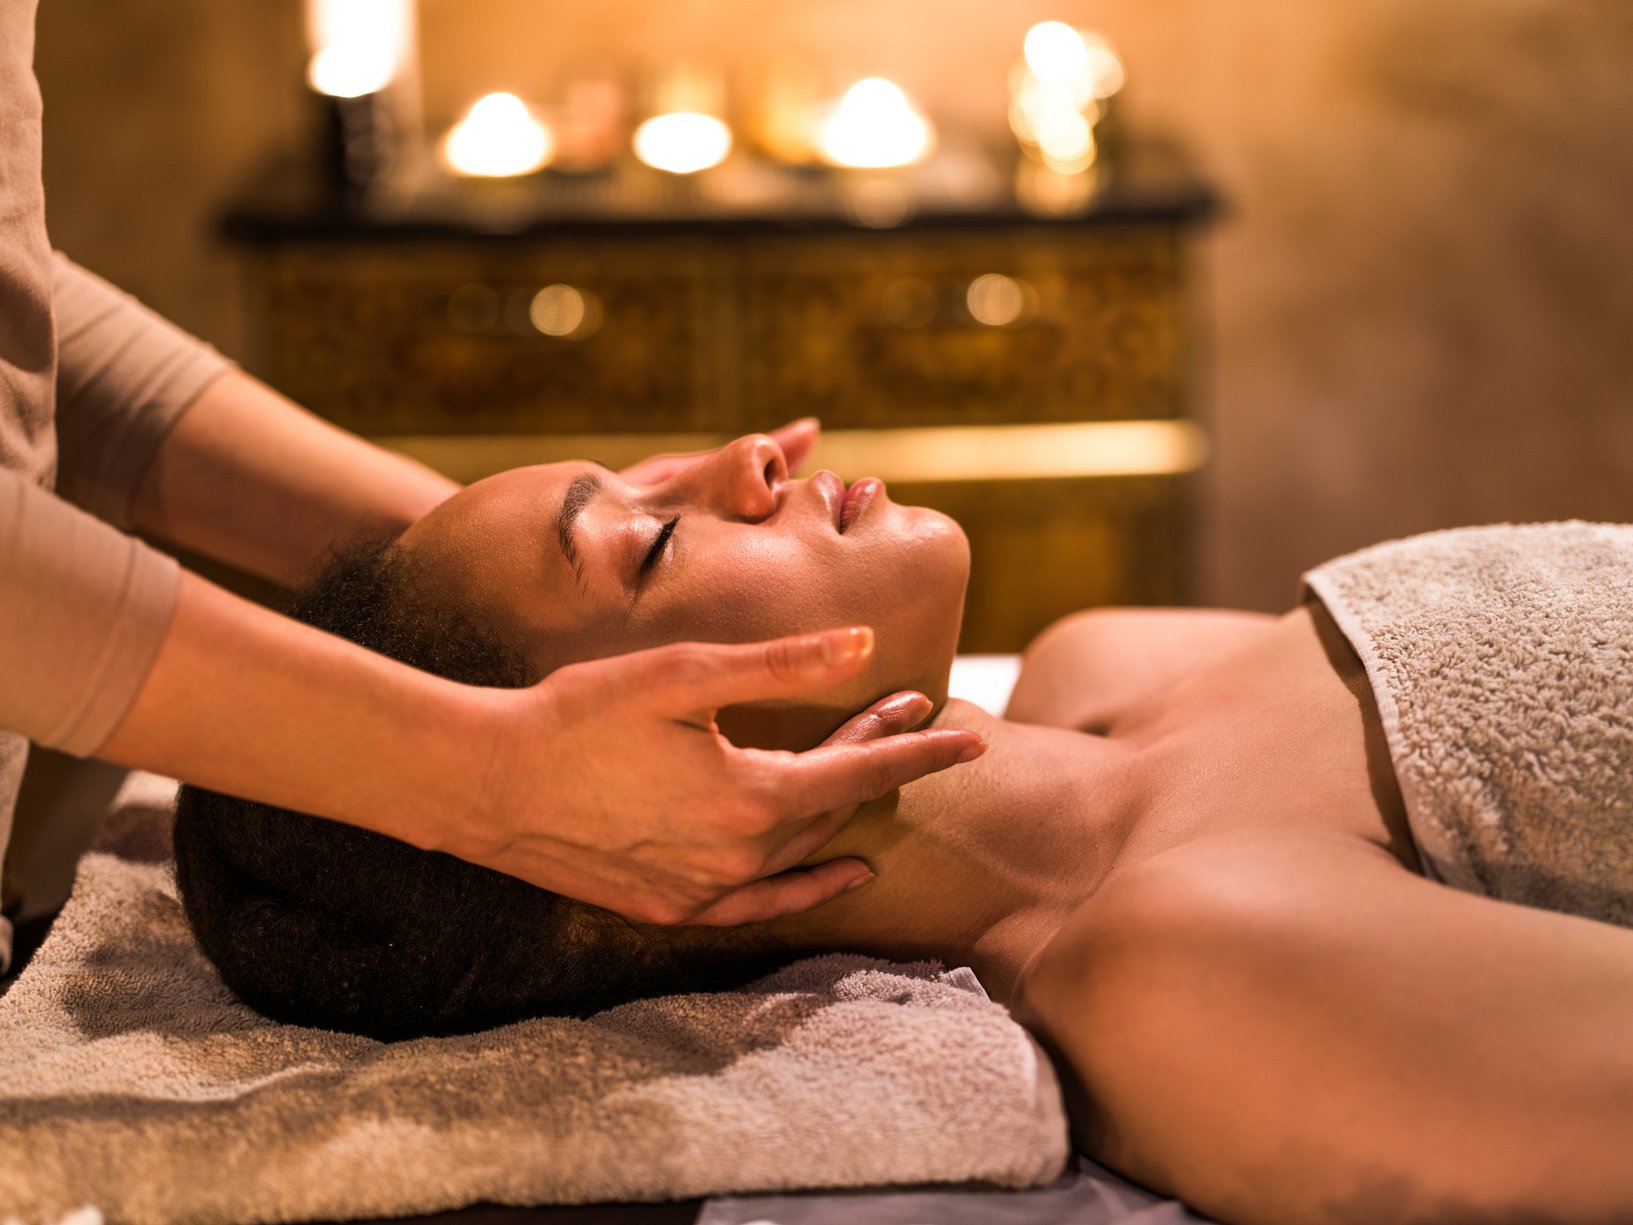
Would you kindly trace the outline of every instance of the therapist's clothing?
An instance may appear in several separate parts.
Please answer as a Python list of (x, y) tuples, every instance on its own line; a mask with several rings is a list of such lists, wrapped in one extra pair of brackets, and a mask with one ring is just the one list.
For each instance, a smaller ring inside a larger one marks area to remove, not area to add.
[[(168, 431), (187, 407), (230, 363), (112, 287), (53, 252), (47, 237), (41, 169), (41, 97), (32, 70), (35, 0), (8, 0), (0, 6), (0, 730), (0, 858), (11, 840), (14, 807), (29, 740), (82, 756), (92, 754), (107, 740), (132, 705), (169, 625), (180, 574), (174, 561), (120, 531), (139, 482)], [(0, 973), (10, 962), (13, 917), (26, 902), (27, 881), (0, 880)]]

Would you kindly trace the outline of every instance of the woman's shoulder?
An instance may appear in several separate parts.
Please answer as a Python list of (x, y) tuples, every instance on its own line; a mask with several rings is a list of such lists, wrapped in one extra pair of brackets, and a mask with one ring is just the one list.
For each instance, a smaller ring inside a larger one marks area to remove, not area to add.
[(1052, 624), (1028, 645), (1006, 716), (1016, 721), (1099, 732), (1107, 731), (1119, 713), (1156, 689), (1261, 638), (1277, 619), (1269, 614), (1214, 609), (1105, 607), (1075, 613)]

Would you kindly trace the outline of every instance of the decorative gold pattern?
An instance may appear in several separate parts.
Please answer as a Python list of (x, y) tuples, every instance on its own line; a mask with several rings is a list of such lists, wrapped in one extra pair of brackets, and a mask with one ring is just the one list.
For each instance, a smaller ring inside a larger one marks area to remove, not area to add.
[[(895, 235), (839, 235), (756, 243), (746, 251), (743, 370), (747, 403), (778, 413), (785, 405), (816, 414), (835, 427), (1138, 418), (1179, 415), (1182, 399), (1179, 264), (1172, 231), (1140, 226), (1114, 230), (917, 231)], [(967, 309), (966, 294), (973, 280), (996, 272), (1032, 290), (1036, 303), (1033, 317), (1002, 328), (978, 324)]]

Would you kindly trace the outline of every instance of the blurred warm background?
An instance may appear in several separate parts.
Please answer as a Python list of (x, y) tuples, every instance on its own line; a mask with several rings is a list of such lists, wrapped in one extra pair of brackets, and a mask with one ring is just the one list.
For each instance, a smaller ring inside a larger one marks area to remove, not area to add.
[[(1128, 78), (1115, 100), (1117, 133), (1181, 148), (1197, 184), (1223, 208), (1184, 227), (1187, 391), (1180, 411), (1206, 428), (1212, 457), (1198, 475), (1191, 595), (1211, 603), (1270, 609), (1287, 606), (1301, 568), (1373, 540), (1460, 523), (1569, 517), (1633, 519), (1633, 168), (1625, 149), (1633, 115), (1633, 7), (1620, 0), (1238, 0), (819, 1), (815, 2), (606, 0), (593, 6), (531, 0), (420, 0), (415, 110), (434, 137), (481, 95), (501, 89), (552, 106), (574, 80), (603, 71), (624, 82), (632, 111), (647, 107), (666, 74), (683, 67), (719, 84), (725, 108), (736, 107), (774, 65), (791, 63), (828, 90), (875, 74), (896, 82), (952, 149), (1015, 151), (1005, 113), (1026, 30), (1049, 19), (1098, 32), (1122, 59)], [(257, 371), (270, 375), (254, 253), (222, 240), (219, 221), (279, 156), (309, 157), (318, 148), (323, 106), (307, 84), (308, 32), (299, 0), (224, 5), (215, 0), (53, 0), (41, 6), (36, 64), (46, 98), (46, 184), (55, 243)]]

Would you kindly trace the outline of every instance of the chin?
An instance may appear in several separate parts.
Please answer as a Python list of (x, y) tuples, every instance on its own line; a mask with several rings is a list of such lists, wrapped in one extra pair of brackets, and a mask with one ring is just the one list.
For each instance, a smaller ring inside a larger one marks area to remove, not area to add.
[(957, 521), (939, 512), (916, 508), (923, 520), (915, 524), (917, 544), (902, 566), (899, 581), (906, 596), (898, 605), (899, 612), (881, 626), (878, 662), (881, 674), (899, 682), (881, 690), (880, 695), (899, 689), (914, 688), (931, 699), (938, 711), (946, 701), (950, 673), (959, 638), (969, 575), (969, 541)]
[(952, 591), (961, 611), (962, 599), (970, 568), (970, 548), (967, 536), (958, 521), (943, 513), (926, 507), (896, 507), (902, 517), (895, 527), (899, 545), (895, 550), (902, 576), (911, 576), (911, 581), (930, 585), (929, 590), (939, 593)]
[(923, 602), (937, 606), (939, 619), (955, 644), (962, 618), (970, 571), (970, 547), (968, 538), (958, 522), (941, 512), (922, 510), (925, 520), (920, 529), (923, 533), (921, 547), (917, 549), (907, 569)]

